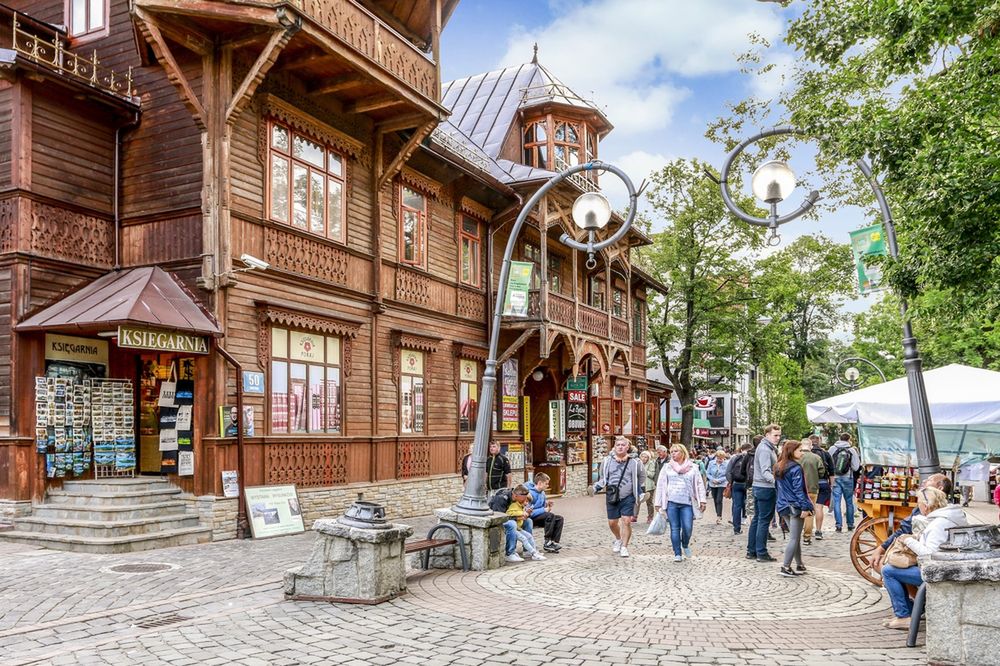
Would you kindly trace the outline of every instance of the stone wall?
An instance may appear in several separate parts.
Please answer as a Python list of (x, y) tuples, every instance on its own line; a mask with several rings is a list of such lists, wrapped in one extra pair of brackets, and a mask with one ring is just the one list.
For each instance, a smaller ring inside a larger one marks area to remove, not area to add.
[(927, 583), (926, 609), (927, 625), (927, 657), (930, 664), (979, 666), (1000, 663), (1000, 565), (1000, 556), (983, 559), (940, 561), (934, 559), (922, 562), (922, 574)]
[(0, 524), (8, 524), (13, 522), (13, 520), (19, 517), (30, 515), (32, 511), (32, 505), (31, 501), (20, 501), (5, 499), (0, 499)]
[(563, 493), (564, 497), (576, 497), (585, 495), (589, 484), (589, 464), (567, 465), (567, 486)]

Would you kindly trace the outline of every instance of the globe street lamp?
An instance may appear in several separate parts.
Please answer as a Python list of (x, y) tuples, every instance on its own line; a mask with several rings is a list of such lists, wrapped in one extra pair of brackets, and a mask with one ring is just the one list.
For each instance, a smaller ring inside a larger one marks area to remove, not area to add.
[[(755, 170), (752, 184), (755, 195), (770, 206), (770, 214), (766, 219), (750, 215), (738, 207), (730, 194), (728, 176), (736, 158), (750, 145), (768, 137), (803, 134), (801, 130), (790, 126), (778, 126), (746, 139), (730, 152), (723, 166), (720, 185), (722, 197), (728, 209), (741, 220), (753, 225), (768, 227), (771, 231), (769, 244), (774, 245), (778, 243), (777, 227), (798, 218), (811, 209), (819, 198), (818, 191), (811, 191), (797, 209), (785, 215), (778, 215), (777, 204), (787, 198), (796, 185), (795, 175), (785, 162), (770, 162)], [(901, 298), (901, 309), (904, 358), (918, 467), (923, 479), (941, 471), (926, 392), (921, 369), (922, 363), (908, 317), (906, 299)], [(886, 199), (866, 159), (857, 159), (854, 164), (860, 169), (873, 192), (883, 219), (890, 256), (894, 259), (899, 255), (894, 224)]]
[(586, 265), (590, 270), (596, 266), (595, 253), (618, 242), (628, 231), (633, 221), (637, 207), (637, 193), (631, 181), (623, 171), (608, 163), (593, 161), (572, 167), (554, 176), (539, 188), (524, 205), (511, 230), (506, 247), (499, 276), (488, 355), (483, 376), (468, 482), (460, 500), (453, 508), (454, 512), (469, 515), (488, 515), (492, 513), (488, 505), (486, 493), (486, 461), (492, 424), (491, 411), (495, 392), (497, 355), (503, 307), (512, 257), (517, 238), (526, 219), (545, 194), (558, 184), (575, 174), (584, 171), (610, 172), (622, 180), (628, 192), (629, 205), (627, 218), (618, 230), (603, 241), (596, 241), (596, 233), (607, 225), (612, 215), (612, 209), (606, 197), (598, 192), (587, 192), (578, 197), (572, 208), (572, 216), (576, 225), (587, 233), (586, 242), (577, 241), (565, 232), (559, 239), (565, 246), (588, 253)]
[[(861, 364), (866, 365), (875, 371), (879, 376), (883, 384), (887, 379), (880, 368), (872, 362), (862, 357), (850, 357), (844, 359), (839, 362), (835, 369), (834, 376), (837, 382), (853, 391), (857, 388), (858, 381), (862, 374), (860, 370), (854, 364)], [(842, 374), (847, 383), (841, 377), (841, 367), (848, 365)]]

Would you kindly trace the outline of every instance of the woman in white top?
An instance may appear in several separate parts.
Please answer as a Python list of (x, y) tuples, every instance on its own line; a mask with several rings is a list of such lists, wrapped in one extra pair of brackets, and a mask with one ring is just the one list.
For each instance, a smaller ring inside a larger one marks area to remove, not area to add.
[(663, 469), (658, 479), (654, 504), (657, 510), (665, 508), (671, 528), (671, 543), (673, 548), (675, 563), (691, 557), (690, 542), (696, 505), (699, 516), (706, 509), (706, 494), (704, 481), (698, 467), (690, 463), (687, 448), (680, 444), (673, 444), (670, 449), (671, 462)]

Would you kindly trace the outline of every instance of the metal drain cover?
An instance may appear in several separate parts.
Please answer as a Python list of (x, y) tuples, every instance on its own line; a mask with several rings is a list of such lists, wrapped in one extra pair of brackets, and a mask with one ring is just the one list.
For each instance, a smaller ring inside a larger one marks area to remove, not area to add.
[(174, 613), (160, 615), (147, 617), (135, 624), (136, 627), (145, 629), (161, 627), (189, 620), (194, 618), (184, 616)]
[(176, 565), (161, 563), (150, 562), (146, 563), (140, 563), (116, 565), (107, 568), (106, 571), (113, 573), (131, 574), (142, 573), (150, 573), (174, 569)]

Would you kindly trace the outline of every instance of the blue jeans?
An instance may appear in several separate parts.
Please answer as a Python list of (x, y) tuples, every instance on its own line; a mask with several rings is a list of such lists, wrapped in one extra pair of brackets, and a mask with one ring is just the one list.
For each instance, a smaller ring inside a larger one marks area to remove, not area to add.
[(516, 521), (512, 519), (503, 523), (503, 526), (505, 534), (505, 554), (509, 555), (515, 552), (517, 543), (517, 534)]
[(846, 504), (847, 520), (847, 526), (849, 530), (853, 530), (855, 518), (854, 497), (854, 484), (853, 479), (850, 475), (842, 477), (835, 477), (832, 492), (832, 499), (836, 529), (842, 529), (843, 524), (843, 517), (841, 507), (841, 497), (843, 496)]
[(693, 530), (693, 505), (671, 502), (667, 503), (667, 514), (670, 527), (671, 543), (675, 557), (682, 555), (682, 547), (688, 548)]
[(759, 557), (767, 556), (767, 535), (770, 524), (774, 516), (776, 504), (776, 488), (753, 487), (752, 491), (755, 503), (755, 507), (749, 530), (748, 538), (747, 553)]
[(732, 516), (734, 533), (740, 533), (741, 531), (743, 516), (745, 510), (746, 500), (746, 483), (733, 482), (731, 491), (732, 503)]
[(912, 602), (905, 587), (907, 584), (919, 587), (923, 582), (919, 565), (900, 569), (887, 564), (882, 566), (883, 585), (888, 593), (896, 617), (905, 618), (910, 617), (912, 612)]

